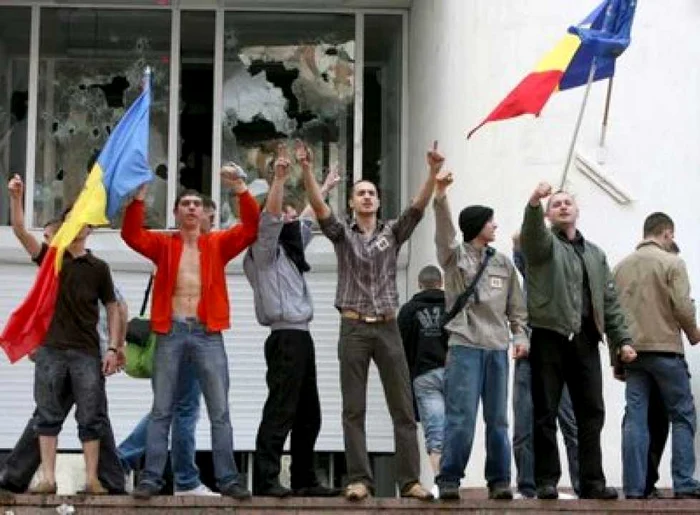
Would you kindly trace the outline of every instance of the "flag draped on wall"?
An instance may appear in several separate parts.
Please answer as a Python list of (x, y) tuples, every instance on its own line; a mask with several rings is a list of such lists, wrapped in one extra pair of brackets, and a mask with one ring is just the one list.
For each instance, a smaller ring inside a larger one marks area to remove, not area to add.
[(41, 265), (34, 284), (24, 302), (11, 315), (0, 337), (0, 344), (11, 362), (15, 362), (42, 344), (53, 316), (59, 284), (59, 275), (65, 250), (74, 240), (85, 226), (98, 226), (108, 224), (110, 219), (118, 212), (124, 200), (139, 187), (153, 179), (153, 174), (148, 165), (149, 115), (151, 100), (150, 75), (147, 71), (142, 92), (124, 115), (111, 134), (87, 177), (85, 184), (62, 225), (52, 240), (48, 251)]
[(586, 84), (595, 59), (595, 72), (593, 80), (599, 80), (612, 77), (615, 70), (615, 60), (626, 48), (630, 42), (630, 31), (636, 7), (636, 0), (605, 0), (577, 25), (569, 28), (568, 32), (559, 42), (537, 65), (479, 125), (468, 133), (468, 138), (486, 123), (511, 118), (525, 114), (539, 115), (545, 104), (554, 92), (573, 88)]

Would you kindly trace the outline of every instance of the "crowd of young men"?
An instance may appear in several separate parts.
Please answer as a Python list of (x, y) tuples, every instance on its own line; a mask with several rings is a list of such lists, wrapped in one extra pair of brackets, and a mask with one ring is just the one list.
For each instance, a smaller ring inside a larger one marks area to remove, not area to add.
[[(670, 421), (673, 429), (673, 487), (676, 498), (700, 498), (700, 483), (693, 479), (695, 415), (681, 333), (693, 344), (700, 340), (685, 264), (673, 251), (674, 224), (666, 214), (656, 212), (645, 220), (642, 244), (611, 273), (604, 252), (577, 230), (579, 210), (573, 196), (541, 182), (528, 200), (513, 260), (491, 248), (497, 229), (492, 208), (475, 204), (460, 210), (459, 239), (446, 195), (453, 178), (435, 144), (427, 153), (428, 174), (415, 198), (396, 220), (380, 220), (378, 187), (366, 179), (353, 184), (350, 194), (351, 221), (338, 218), (323, 198), (339, 177), (318, 186), (310, 149), (298, 142), (293, 155), (300, 167), (309, 203), (300, 216), (283, 196), (293, 158), (282, 144), (271, 168), (271, 187), (262, 213), (235, 166), (222, 168), (222, 182), (230, 187), (239, 205), (240, 222), (226, 230), (210, 230), (211, 211), (198, 191), (181, 190), (173, 207), (178, 230), (164, 233), (144, 229), (146, 186), (140, 189), (126, 208), (121, 234), (126, 244), (156, 265), (150, 321), (157, 338), (153, 364), (153, 407), (141, 426), (137, 457), (145, 451), (145, 464), (133, 496), (145, 500), (162, 491), (172, 425), (174, 466), (178, 493), (207, 496), (194, 464), (194, 432), (201, 391), (210, 416), (215, 484), (220, 494), (242, 500), (251, 497), (236, 467), (229, 407), (229, 366), (222, 334), (231, 324), (225, 265), (247, 248), (243, 267), (254, 294), (256, 318), (271, 331), (265, 343), (268, 394), (256, 440), (254, 494), (264, 496), (334, 496), (342, 492), (318, 482), (312, 455), (321, 424), (313, 340), (309, 328), (313, 315), (305, 249), (312, 237), (310, 216), (315, 216), (324, 235), (333, 243), (339, 267), (335, 303), (340, 315), (339, 362), (347, 472), (346, 499), (359, 501), (374, 494), (374, 480), (367, 450), (365, 428), (367, 384), (370, 359), (377, 365), (394, 429), (397, 485), (401, 496), (430, 501), (434, 495), (419, 483), (420, 468), (413, 395), (426, 433), (426, 445), (442, 500), (459, 499), (459, 489), (471, 452), (480, 400), (486, 427), (486, 481), (491, 499), (512, 499), (507, 407), (510, 344), (516, 365), (517, 406), (514, 441), (520, 495), (556, 500), (561, 472), (556, 435), (558, 417), (569, 428), (571, 481), (580, 498), (615, 499), (619, 493), (605, 483), (600, 438), (605, 416), (599, 344), (605, 335), (617, 377), (625, 380), (627, 405), (623, 430), (623, 487), (626, 498), (653, 497), (655, 477)], [(44, 345), (36, 352), (35, 399), (38, 406), (23, 436), (0, 473), (0, 490), (24, 491), (40, 460), (44, 478), (35, 492), (56, 493), (55, 460), (58, 433), (74, 402), (86, 466), (86, 493), (98, 494), (124, 492), (122, 465), (134, 467), (123, 448), (120, 465), (108, 416), (104, 379), (122, 367), (127, 310), (113, 284), (109, 267), (85, 247), (91, 228), (86, 226), (69, 248), (60, 277), (56, 311)], [(424, 268), (419, 279), (422, 291), (398, 314), (397, 255), (423, 216), (434, 192), (436, 256), (445, 276), (435, 267)], [(38, 264), (48, 249), (24, 229), (21, 179), (16, 176), (9, 183), (13, 232)], [(291, 441), (291, 490), (279, 481), (281, 453), (288, 435)], [(182, 404), (195, 406), (186, 430), (179, 424)], [(650, 432), (650, 422), (662, 416), (667, 430)], [(107, 331), (98, 332), (100, 303), (104, 306)], [(61, 223), (47, 224), (45, 238)], [(525, 277), (522, 289), (517, 270)]]

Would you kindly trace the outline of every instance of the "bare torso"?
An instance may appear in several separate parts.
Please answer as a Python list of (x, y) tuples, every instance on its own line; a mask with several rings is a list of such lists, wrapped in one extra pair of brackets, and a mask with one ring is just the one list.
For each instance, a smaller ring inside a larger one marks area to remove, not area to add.
[(177, 316), (192, 317), (196, 317), (198, 304), (200, 299), (201, 289), (200, 258), (200, 253), (196, 242), (185, 243), (180, 261), (175, 288), (172, 299), (172, 303), (173, 315)]

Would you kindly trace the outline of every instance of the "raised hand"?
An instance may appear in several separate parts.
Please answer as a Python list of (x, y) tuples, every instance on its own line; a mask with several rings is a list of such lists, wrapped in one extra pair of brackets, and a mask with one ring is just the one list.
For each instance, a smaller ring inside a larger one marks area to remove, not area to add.
[(549, 183), (545, 182), (540, 182), (536, 188), (533, 192), (530, 198), (530, 204), (534, 206), (538, 205), (541, 199), (545, 198), (552, 194), (552, 187)]
[(451, 171), (447, 170), (443, 170), (436, 174), (435, 178), (436, 186), (436, 195), (439, 197), (444, 196), (448, 187), (452, 184), (453, 180), (453, 175)]
[(245, 179), (248, 177), (244, 170), (238, 165), (232, 162), (228, 162), (221, 167), (220, 173), (222, 186), (232, 190), (237, 194), (245, 190), (246, 188)]
[(438, 143), (436, 139), (433, 143), (432, 149), (428, 150), (427, 155), (427, 161), (430, 171), (433, 175), (437, 175), (444, 163), (445, 159), (443, 155), (438, 152)]
[(23, 195), (24, 190), (24, 186), (23, 182), (21, 178), (18, 174), (14, 174), (10, 180), (8, 184), (8, 188), (9, 194), (12, 199), (21, 199)]
[(313, 161), (313, 154), (310, 148), (304, 144), (301, 140), (297, 139), (295, 142), (295, 149), (294, 147), (296, 161), (304, 168), (310, 167)]
[(342, 178), (339, 172), (337, 165), (334, 165), (330, 170), (324, 181), (321, 189), (325, 195), (326, 194), (333, 190), (337, 185), (341, 182)]
[(276, 179), (280, 179), (285, 180), (289, 177), (291, 164), (287, 147), (285, 144), (279, 144), (277, 148), (277, 156), (274, 163), (274, 174)]

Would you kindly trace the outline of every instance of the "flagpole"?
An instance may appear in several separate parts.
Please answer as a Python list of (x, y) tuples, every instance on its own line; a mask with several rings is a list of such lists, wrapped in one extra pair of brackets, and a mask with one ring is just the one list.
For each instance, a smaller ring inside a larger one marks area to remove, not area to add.
[(598, 162), (602, 164), (605, 160), (605, 144), (607, 132), (610, 107), (614, 76), (609, 78), (603, 117), (601, 128), (601, 133), (599, 143), (599, 149)]
[(576, 143), (582, 122), (590, 91), (595, 75), (597, 65), (595, 57), (592, 62), (581, 107), (579, 112), (572, 139), (570, 145), (560, 185), (560, 189), (564, 188), (565, 183), (571, 163)]

